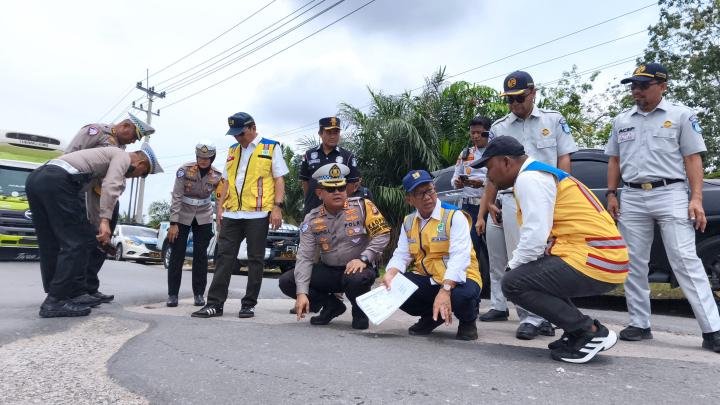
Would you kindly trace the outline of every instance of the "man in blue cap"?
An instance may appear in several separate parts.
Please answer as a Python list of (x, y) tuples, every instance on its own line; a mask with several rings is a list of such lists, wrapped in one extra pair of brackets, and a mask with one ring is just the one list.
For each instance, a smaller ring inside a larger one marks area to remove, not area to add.
[(274, 229), (281, 227), (285, 189), (283, 176), (289, 172), (283, 157), (281, 145), (277, 142), (263, 137), (259, 137), (254, 119), (246, 112), (239, 112), (229, 117), (227, 122), (229, 127), (227, 134), (233, 136), (237, 143), (230, 147), (222, 178), (223, 184), (217, 204), (217, 214), (219, 231), (217, 247), (216, 267), (212, 282), (208, 291), (207, 304), (191, 316), (204, 318), (222, 316), (224, 304), (228, 295), (229, 284), (237, 253), (243, 239), (247, 240), (248, 266), (248, 274), (246, 291), (238, 317), (243, 318), (254, 317), (254, 310), (261, 287), (264, 264), (264, 255), (269, 224)]
[[(695, 231), (703, 232), (707, 222), (702, 202), (703, 166), (701, 155), (706, 149), (698, 119), (694, 111), (684, 105), (666, 100), (663, 96), (668, 86), (668, 71), (659, 63), (649, 63), (637, 66), (632, 76), (622, 80), (621, 84), (628, 84), (636, 105), (615, 117), (605, 153), (610, 156), (608, 167), (608, 211), (618, 220), (619, 228), (627, 243), (630, 256), (630, 271), (624, 286), (630, 321), (628, 326), (620, 332), (620, 339), (630, 341), (652, 339), (650, 320), (651, 310), (649, 293), (648, 264), (655, 224), (659, 226), (666, 252), (676, 278), (695, 315), (703, 335), (702, 347), (720, 353), (720, 315), (702, 262), (696, 254)], [(618, 202), (617, 192), (621, 177), (625, 186)]]
[[(396, 250), (386, 267), (383, 283), (389, 290), (396, 275), (401, 273), (419, 287), (400, 308), (408, 314), (421, 317), (409, 330), (410, 335), (427, 335), (443, 323), (451, 324), (453, 313), (459, 319), (456, 340), (474, 340), (478, 338), (476, 325), (482, 284), (477, 260), (470, 236), (471, 218), (455, 206), (439, 201), (430, 174), (424, 170), (411, 170), (403, 179), (403, 187), (406, 193), (406, 202), (417, 210), (404, 218)], [(412, 262), (412, 272), (405, 271)]]
[[(566, 120), (559, 112), (539, 108), (534, 104), (537, 91), (532, 77), (525, 71), (516, 71), (509, 74), (503, 82), (503, 91), (500, 95), (506, 99), (511, 113), (493, 123), (488, 137), (491, 144), (494, 139), (503, 136), (512, 136), (524, 146), (528, 156), (570, 173), (570, 154), (578, 150)], [(480, 317), (481, 321), (503, 321), (508, 319), (507, 302), (500, 287), (507, 263), (511, 260), (519, 240), (519, 229), (516, 219), (516, 203), (511, 189), (498, 191), (492, 183), (486, 185), (485, 192), (481, 200), (476, 229), (479, 234), (486, 232), (486, 236), (489, 258), (491, 287), (491, 309)], [(545, 320), (516, 306), (520, 323), (516, 331), (516, 338), (526, 340), (534, 339), (539, 335), (554, 336), (555, 332), (551, 324)], [(489, 213), (491, 220), (486, 228), (485, 216)]]
[[(154, 153), (147, 144), (141, 150), (128, 153), (114, 146), (81, 150), (51, 160), (30, 174), (26, 182), (27, 197), (33, 216), (33, 223), (37, 233), (40, 256), (40, 265), (43, 284), (47, 296), (40, 308), (40, 317), (65, 317), (84, 316), (90, 313), (90, 306), (100, 305), (86, 291), (85, 272), (91, 250), (96, 248), (96, 244), (108, 245), (111, 237), (110, 220), (117, 200), (124, 190), (126, 178), (145, 176), (163, 172)], [(102, 191), (99, 197), (98, 211), (88, 212), (78, 195), (89, 188), (95, 179), (102, 179)], [(100, 225), (95, 230), (88, 217)]]

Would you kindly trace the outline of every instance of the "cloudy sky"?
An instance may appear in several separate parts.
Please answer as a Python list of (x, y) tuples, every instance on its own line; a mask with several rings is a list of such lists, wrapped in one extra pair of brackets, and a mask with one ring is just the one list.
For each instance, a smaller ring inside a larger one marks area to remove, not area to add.
[[(168, 91), (165, 99), (157, 100), (153, 109), (160, 108), (161, 115), (151, 121), (158, 132), (150, 139), (167, 173), (148, 177), (145, 204), (169, 197), (177, 167), (194, 156), (194, 146), (199, 139), (209, 139), (219, 147), (217, 166), (221, 168), (227, 147), (235, 140), (225, 134), (227, 116), (242, 110), (254, 115), (260, 134), (297, 148), (297, 139), (317, 134), (316, 119), (335, 114), (341, 101), (362, 107), (368, 103), (367, 87), (392, 94), (419, 87), (441, 65), (452, 75), (482, 66), (454, 78), (501, 88), (504, 75), (516, 69), (527, 69), (538, 83), (552, 82), (575, 64), (580, 72), (621, 61), (617, 65), (604, 69), (598, 80), (603, 83), (632, 72), (636, 58), (647, 45), (647, 34), (641, 31), (658, 21), (658, 7), (649, 1), (608, 0), (603, 2), (513, 0), (378, 0), (274, 57), (270, 56), (366, 4), (369, 0), (262, 0), (164, 1), (156, 0), (54, 1), (26, 0), (0, 2), (0, 128), (57, 136), (68, 142), (85, 123), (120, 121), (133, 100), (148, 106), (142, 92), (132, 89), (139, 80), (146, 86), (146, 68), (156, 91)], [(633, 13), (575, 34), (574, 32), (629, 12)], [(561, 39), (513, 56), (508, 56), (566, 35)], [(291, 31), (295, 26), (334, 5), (330, 9)], [(121, 209), (127, 210), (127, 196), (123, 197)], [(273, 42), (265, 43), (290, 29), (288, 33)]]

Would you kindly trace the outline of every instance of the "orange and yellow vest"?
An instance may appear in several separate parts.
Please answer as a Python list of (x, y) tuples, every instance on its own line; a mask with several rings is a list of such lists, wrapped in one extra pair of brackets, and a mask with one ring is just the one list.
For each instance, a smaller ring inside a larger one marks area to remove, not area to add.
[[(413, 258), (413, 272), (432, 277), (436, 283), (441, 284), (445, 278), (446, 264), (449, 258), (450, 241), (449, 236), (453, 215), (457, 213), (464, 215), (470, 224), (471, 218), (465, 213), (454, 206), (443, 202), (440, 209), (441, 219), (430, 218), (424, 227), (420, 230), (421, 219), (414, 213), (406, 216), (403, 223), (408, 243), (409, 251)], [(474, 280), (482, 288), (482, 282), (479, 270), (479, 266), (474, 249), (471, 244), (470, 251), (470, 263), (466, 270), (468, 279)]]
[[(612, 218), (592, 192), (583, 184), (566, 172), (538, 161), (533, 161), (523, 171), (540, 171), (552, 174), (557, 179), (557, 194), (554, 208), (549, 253), (560, 258), (575, 269), (596, 280), (616, 284), (623, 283), (628, 273), (629, 258), (626, 244)], [(522, 225), (522, 213), (518, 202), (518, 223)]]
[(239, 194), (236, 185), (237, 173), (243, 147), (239, 143), (231, 146), (228, 152), (226, 167), (228, 178), (223, 187), (228, 187), (228, 192), (223, 205), (224, 209), (230, 211), (271, 211), (273, 207), (275, 190), (272, 169), (273, 150), (279, 143), (265, 138), (261, 138), (248, 160), (248, 164), (242, 186)]

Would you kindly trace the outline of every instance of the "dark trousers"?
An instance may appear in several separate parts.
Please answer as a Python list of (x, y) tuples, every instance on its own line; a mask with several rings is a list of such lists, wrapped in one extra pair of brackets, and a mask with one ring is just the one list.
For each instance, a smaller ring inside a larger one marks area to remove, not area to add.
[[(436, 297), (442, 285), (430, 283), (431, 277), (422, 275), (412, 272), (407, 272), (403, 275), (419, 287), (400, 308), (405, 312), (414, 316), (428, 317), (432, 316), (433, 305)], [(453, 313), (461, 322), (474, 322), (478, 316), (481, 288), (474, 280), (467, 279), (465, 283), (456, 285), (451, 292), (451, 304)]]
[[(90, 294), (98, 292), (100, 283), (98, 274), (108, 255), (98, 246), (90, 251), (88, 263), (84, 276), (85, 289)], [(111, 233), (112, 231), (114, 233), (119, 217), (119, 201), (116, 202), (110, 222)], [(92, 189), (88, 193), (94, 192)]]
[[(375, 268), (368, 268), (352, 274), (345, 274), (345, 266), (328, 266), (322, 263), (318, 263), (313, 266), (308, 294), (311, 307), (315, 312), (320, 308), (325, 305), (326, 301), (336, 293), (345, 293), (352, 305), (353, 317), (360, 316), (365, 316), (361, 309), (356, 305), (356, 298), (370, 290), (377, 276)], [(284, 294), (292, 298), (296, 298), (296, 287), (294, 270), (283, 273), (279, 279), (279, 287)]]
[(479, 211), (479, 205), (463, 204), (462, 206), (462, 210), (468, 213), (471, 217), (470, 235), (474, 250), (478, 259), (478, 261), (481, 256), (481, 247), (482, 241), (480, 235), (478, 235), (475, 229), (474, 224), (476, 223)]
[(44, 289), (48, 295), (60, 299), (77, 296), (84, 293), (85, 287), (81, 281), (87, 265), (89, 251), (95, 249), (96, 241), (93, 227), (88, 221), (84, 203), (80, 197), (80, 190), (90, 179), (88, 175), (79, 174), (71, 175), (61, 168), (50, 165), (44, 165), (32, 172), (28, 177), (26, 183), (26, 191), (39, 246), (41, 275)]
[(256, 305), (261, 286), (264, 266), (264, 256), (268, 229), (269, 217), (254, 219), (240, 219), (222, 218), (221, 227), (218, 239), (218, 247), (215, 272), (208, 293), (207, 303), (222, 306), (227, 298), (230, 279), (239, 248), (243, 238), (247, 241), (248, 271), (246, 293), (242, 300), (242, 307), (252, 307)]
[(502, 291), (507, 298), (514, 303), (542, 317), (568, 332), (587, 330), (592, 326), (593, 320), (579, 311), (570, 300), (571, 298), (598, 295), (611, 291), (616, 285), (591, 278), (576, 270), (557, 256), (545, 256), (537, 260), (524, 264), (510, 271), (504, 275), (502, 283)]
[(212, 234), (212, 223), (199, 225), (195, 217), (190, 225), (178, 224), (179, 231), (175, 240), (171, 245), (171, 254), (169, 262), (168, 275), (168, 295), (178, 295), (182, 276), (182, 269), (185, 257), (186, 248), (190, 230), (192, 229), (193, 235), (192, 289), (194, 295), (204, 295), (207, 282), (207, 271), (208, 265), (207, 250)]

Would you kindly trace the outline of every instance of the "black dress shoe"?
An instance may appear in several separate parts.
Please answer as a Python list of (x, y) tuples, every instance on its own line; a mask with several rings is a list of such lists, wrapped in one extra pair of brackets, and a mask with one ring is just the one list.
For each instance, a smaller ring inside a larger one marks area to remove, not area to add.
[(432, 331), (445, 322), (439, 317), (437, 321), (433, 320), (432, 316), (423, 316), (413, 325), (408, 329), (409, 334), (415, 336), (422, 336), (430, 334)]
[(491, 308), (489, 311), (479, 317), (480, 321), (485, 322), (504, 321), (508, 321), (509, 312), (508, 310), (502, 311), (496, 310)]
[(633, 326), (629, 326), (619, 332), (619, 339), (627, 341), (639, 341), (645, 339), (653, 339), (651, 328), (641, 328)]
[(359, 330), (364, 330), (369, 328), (369, 320), (365, 313), (357, 306), (352, 306), (352, 328)]
[(206, 318), (222, 316), (223, 314), (223, 307), (218, 305), (210, 304), (204, 305), (204, 307), (197, 311), (192, 313), (191, 316), (193, 317)]
[(250, 318), (254, 317), (254, 307), (250, 307), (242, 306), (240, 311), (239, 312), (238, 317), (241, 318)]
[(90, 314), (91, 310), (88, 306), (75, 304), (70, 300), (59, 300), (53, 297), (48, 296), (41, 305), (39, 313), (39, 316), (44, 318), (59, 317), (73, 317), (86, 316)]
[(538, 334), (544, 336), (555, 336), (555, 330), (550, 322), (546, 321), (544, 321), (539, 325), (538, 330)]
[(176, 295), (169, 295), (167, 300), (166, 305), (168, 307), (177, 307), (178, 305), (178, 296)]
[(703, 333), (703, 340), (702, 347), (706, 349), (712, 350), (715, 352), (720, 353), (720, 330), (715, 332), (707, 333)]
[(458, 340), (463, 340), (468, 341), (473, 340), (477, 340), (478, 336), (476, 323), (474, 320), (466, 322), (460, 321), (457, 331), (456, 338)]
[(197, 294), (199, 295), (194, 295), (194, 306), (204, 306), (206, 302), (205, 301), (202, 294)]
[(102, 304), (102, 302), (100, 299), (86, 293), (70, 299), (71, 302), (79, 306), (96, 307)]
[(538, 335), (538, 327), (535, 326), (529, 323), (521, 323), (516, 331), (516, 338), (523, 340), (531, 340), (535, 339)]
[(99, 299), (104, 303), (108, 303), (114, 300), (114, 295), (107, 295), (98, 291), (96, 292), (90, 294), (90, 295)]
[(344, 303), (343, 303), (334, 296), (330, 296), (325, 304), (319, 314), (310, 318), (310, 323), (313, 325), (326, 325), (333, 319), (341, 315), (346, 311), (346, 307)]

